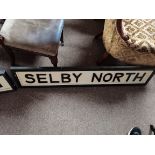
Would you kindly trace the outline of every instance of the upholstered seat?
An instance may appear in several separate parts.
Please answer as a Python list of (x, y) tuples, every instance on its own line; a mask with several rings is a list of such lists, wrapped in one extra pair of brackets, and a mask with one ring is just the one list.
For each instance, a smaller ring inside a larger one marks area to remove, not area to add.
[(146, 65), (150, 65), (154, 66), (155, 64), (155, 20), (148, 20), (128, 19), (124, 19), (122, 20), (106, 20), (105, 22), (103, 36), (103, 41), (106, 49), (108, 53), (112, 55), (114, 58), (119, 59), (119, 60), (129, 64)]
[(4, 23), (1, 29), (0, 34), (4, 39), (4, 45), (11, 47), (13, 47), (26, 50), (27, 51), (31, 51), (44, 55), (53, 57), (57, 55), (61, 37), (63, 29), (64, 23), (64, 21), (59, 19), (7, 19)]
[(122, 22), (122, 26), (123, 34), (128, 37), (127, 43), (131, 46), (130, 47), (137, 51), (142, 52), (155, 52), (155, 20), (147, 20), (129, 19), (123, 19)]

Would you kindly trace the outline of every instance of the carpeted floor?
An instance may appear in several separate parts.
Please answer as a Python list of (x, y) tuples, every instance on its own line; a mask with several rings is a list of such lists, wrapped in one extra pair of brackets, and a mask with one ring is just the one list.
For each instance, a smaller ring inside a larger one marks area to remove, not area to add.
[[(126, 86), (105, 87), (67, 88), (33, 88), (19, 89), (15, 92), (4, 94), (0, 94), (0, 134), (109, 134), (126, 134), (131, 127), (138, 126), (142, 128), (143, 134), (148, 134), (149, 130), (149, 124), (155, 124), (155, 83), (154, 85), (155, 79), (154, 77), (146, 87)], [(93, 36), (102, 30), (102, 21), (98, 20), (65, 20), (65, 31), (64, 29), (65, 47), (60, 47), (59, 54), (59, 66), (94, 66), (96, 61), (100, 56), (103, 50), (103, 47), (101, 41), (93, 41)], [(48, 58), (35, 56), (28, 54), (18, 52), (17, 54), (16, 52), (17, 62), (22, 65), (33, 66), (51, 66), (50, 62)], [(2, 49), (0, 49), (0, 65), (8, 70), (10, 66), (8, 57)]]

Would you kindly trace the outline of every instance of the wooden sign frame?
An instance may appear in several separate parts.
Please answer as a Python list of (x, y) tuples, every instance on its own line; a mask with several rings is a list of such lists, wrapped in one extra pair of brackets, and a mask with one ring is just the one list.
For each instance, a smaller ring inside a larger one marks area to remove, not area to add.
[[(100, 86), (111, 85), (109, 86), (118, 85), (145, 85), (149, 82), (152, 77), (154, 73), (154, 69), (153, 67), (131, 66), (106, 66), (104, 67), (92, 67), (88, 68), (68, 67), (60, 67), (56, 68), (48, 67), (35, 68), (27, 67), (11, 67), (11, 70), (19, 87), (66, 87), (75, 86), (81, 87), (88, 86)], [(132, 76), (132, 81), (131, 79)]]

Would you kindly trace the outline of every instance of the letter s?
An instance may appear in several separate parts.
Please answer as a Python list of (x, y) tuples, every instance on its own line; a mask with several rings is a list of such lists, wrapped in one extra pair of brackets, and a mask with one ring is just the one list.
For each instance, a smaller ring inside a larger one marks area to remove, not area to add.
[(25, 78), (29, 79), (25, 81), (28, 83), (34, 83), (35, 81), (35, 79), (34, 79), (32, 74), (25, 74)]

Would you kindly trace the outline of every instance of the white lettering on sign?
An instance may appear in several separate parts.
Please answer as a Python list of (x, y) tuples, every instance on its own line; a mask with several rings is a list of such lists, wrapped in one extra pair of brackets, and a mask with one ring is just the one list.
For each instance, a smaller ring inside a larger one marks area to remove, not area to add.
[(3, 75), (0, 75), (0, 92), (8, 91), (12, 90), (12, 88), (5, 78), (4, 77)]
[(103, 85), (107, 84), (109, 85), (116, 84), (114, 85), (121, 84), (145, 84), (149, 77), (152, 75), (153, 71), (139, 71), (135, 70), (137, 71), (16, 71), (16, 74), (18, 78), (21, 85), (22, 86), (52, 86), (71, 85)]

